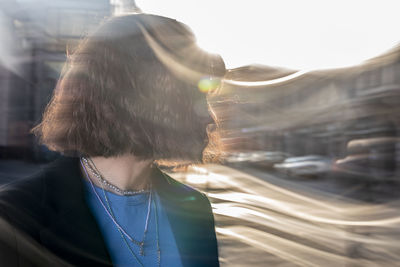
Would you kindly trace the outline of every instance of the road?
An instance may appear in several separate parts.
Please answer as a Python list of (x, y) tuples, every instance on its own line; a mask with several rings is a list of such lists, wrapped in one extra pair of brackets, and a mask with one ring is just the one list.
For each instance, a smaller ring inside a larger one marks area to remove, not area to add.
[(400, 266), (400, 212), (398, 199), (390, 197), (376, 185), (354, 181), (340, 182), (332, 177), (327, 178), (311, 179), (289, 177), (243, 165), (234, 168), (218, 165), (192, 166), (187, 172), (171, 174), (177, 179), (205, 192), (211, 200), (216, 222), (217, 237), (219, 242), (221, 266), (395, 266)]

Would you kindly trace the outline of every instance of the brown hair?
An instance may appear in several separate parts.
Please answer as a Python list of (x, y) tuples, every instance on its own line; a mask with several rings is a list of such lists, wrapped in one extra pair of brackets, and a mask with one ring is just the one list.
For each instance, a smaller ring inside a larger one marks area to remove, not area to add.
[(218, 55), (208, 54), (197, 47), (192, 33), (185, 25), (169, 18), (144, 14), (136, 14), (112, 18), (107, 21), (92, 35), (83, 41), (73, 54), (68, 58), (52, 98), (45, 111), (41, 123), (32, 130), (41, 142), (53, 150), (69, 155), (103, 156), (107, 157), (130, 153), (140, 158), (167, 159), (190, 159), (197, 156), (193, 150), (204, 141), (205, 125), (200, 122), (208, 117), (204, 94), (197, 89), (197, 83), (202, 76), (222, 77), (225, 72), (225, 64)]

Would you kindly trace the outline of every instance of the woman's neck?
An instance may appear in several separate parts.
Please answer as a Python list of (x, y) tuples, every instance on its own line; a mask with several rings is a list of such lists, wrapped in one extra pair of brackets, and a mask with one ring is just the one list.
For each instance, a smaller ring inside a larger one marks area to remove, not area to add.
[[(148, 185), (149, 180), (151, 173), (151, 168), (152, 160), (140, 160), (129, 154), (121, 156), (104, 158), (106, 157), (92, 157), (90, 158), (94, 164), (97, 169), (105, 180), (123, 190), (138, 190), (145, 189)], [(99, 186), (100, 184), (97, 178), (90, 172), (88, 172), (92, 180), (95, 184)]]

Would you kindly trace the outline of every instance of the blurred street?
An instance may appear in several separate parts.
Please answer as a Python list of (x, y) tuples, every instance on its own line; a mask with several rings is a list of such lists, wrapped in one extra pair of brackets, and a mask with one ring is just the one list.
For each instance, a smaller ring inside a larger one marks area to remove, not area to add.
[(247, 166), (238, 166), (234, 168), (218, 165), (207, 165), (192, 168), (185, 174), (181, 173), (173, 174), (174, 177), (206, 192), (212, 203), (220, 248), (220, 260), (222, 266), (400, 266), (397, 241), (400, 237), (400, 219), (399, 202), (395, 196), (400, 186), (378, 183), (369, 184), (359, 180), (345, 181), (330, 178), (310, 179), (290, 177), (284, 177), (271, 171), (265, 171)]

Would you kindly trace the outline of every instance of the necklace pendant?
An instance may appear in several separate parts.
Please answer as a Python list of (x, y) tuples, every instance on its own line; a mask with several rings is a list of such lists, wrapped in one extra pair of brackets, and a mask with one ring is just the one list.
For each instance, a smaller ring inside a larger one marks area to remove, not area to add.
[(144, 256), (143, 242), (142, 244), (141, 242), (140, 249), (140, 255), (143, 256)]

